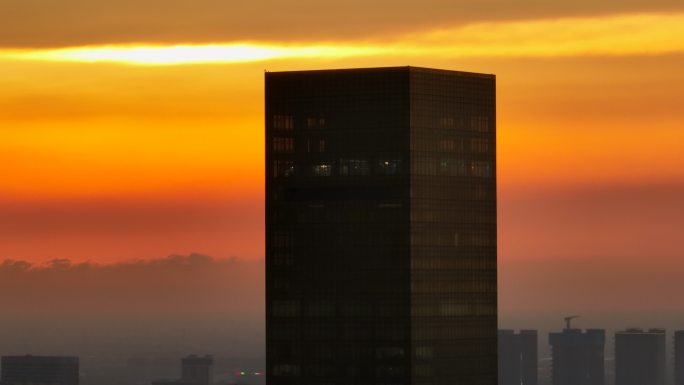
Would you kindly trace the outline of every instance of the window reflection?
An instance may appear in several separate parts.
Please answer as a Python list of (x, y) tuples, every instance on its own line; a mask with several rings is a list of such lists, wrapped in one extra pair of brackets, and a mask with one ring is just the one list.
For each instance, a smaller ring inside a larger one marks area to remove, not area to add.
[(318, 165), (313, 165), (311, 170), (312, 172), (312, 176), (320, 177), (323, 176), (331, 176), (332, 174), (332, 166), (329, 164), (316, 164)]
[(352, 176), (369, 175), (369, 161), (362, 159), (340, 159), (339, 166), (339, 174), (342, 176)]
[(401, 161), (396, 159), (379, 159), (376, 164), (376, 174), (381, 175), (397, 175), (400, 171)]

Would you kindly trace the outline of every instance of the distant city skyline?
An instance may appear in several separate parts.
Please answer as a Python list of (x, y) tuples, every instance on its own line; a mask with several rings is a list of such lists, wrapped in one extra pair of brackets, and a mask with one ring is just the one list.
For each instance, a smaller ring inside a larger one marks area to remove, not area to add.
[[(652, 328), (644, 329), (634, 327), (616, 330), (594, 329), (584, 331), (578, 328), (555, 330), (548, 335), (549, 339), (529, 339), (537, 334), (538, 330), (522, 330), (518, 333), (510, 329), (499, 329), (499, 385), (531, 383), (538, 380), (541, 385), (584, 384), (632, 385), (679, 384), (682, 377), (682, 338), (684, 330), (668, 330), (660, 328)], [(529, 360), (530, 355), (526, 356), (525, 350), (532, 351), (541, 347), (541, 354), (538, 359)], [(523, 373), (525, 367), (532, 369), (526, 379)]]

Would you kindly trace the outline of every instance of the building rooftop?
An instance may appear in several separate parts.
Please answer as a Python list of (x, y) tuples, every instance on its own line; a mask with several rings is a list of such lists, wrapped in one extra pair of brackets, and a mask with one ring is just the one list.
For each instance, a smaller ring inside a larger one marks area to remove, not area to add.
[(405, 70), (421, 72), (441, 72), (453, 75), (459, 75), (472, 77), (493, 78), (497, 76), (493, 74), (490, 74), (442, 69), (424, 67), (410, 66), (390, 66), (388, 67), (367, 67), (355, 68), (333, 69), (300, 70), (286, 71), (270, 71), (266, 70), (265, 72), (269, 74), (307, 73), (317, 72), (316, 73), (352, 72), (357, 71), (361, 72), (382, 71), (394, 70), (399, 71)]

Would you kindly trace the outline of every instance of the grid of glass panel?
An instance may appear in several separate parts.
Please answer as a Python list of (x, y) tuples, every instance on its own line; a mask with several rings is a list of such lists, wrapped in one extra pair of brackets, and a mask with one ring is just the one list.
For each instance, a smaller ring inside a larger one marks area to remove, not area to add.
[(413, 68), (411, 74), (411, 270), (412, 343), (414, 356), (413, 384), (427, 385), (468, 384), (495, 384), (497, 380), (496, 219), (496, 177), (495, 81), (493, 76)]
[(496, 239), (494, 76), (402, 67), (392, 68), (266, 73), (266, 190), (267, 380), (270, 385), (289, 384), (494, 384), (496, 380)]
[(270, 73), (266, 75), (267, 163), (267, 380), (270, 385), (341, 384), (408, 384), (410, 347), (409, 276), (408, 118), (409, 108), (408, 80), (405, 69), (386, 70), (325, 71)]

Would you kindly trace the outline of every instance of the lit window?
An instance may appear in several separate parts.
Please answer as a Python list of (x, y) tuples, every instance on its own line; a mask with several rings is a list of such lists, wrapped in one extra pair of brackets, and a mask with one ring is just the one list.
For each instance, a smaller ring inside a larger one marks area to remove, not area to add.
[(378, 160), (376, 169), (376, 173), (382, 175), (394, 175), (399, 174), (400, 170), (401, 160), (390, 160), (384, 159), (386, 160)]
[(332, 173), (332, 169), (331, 165), (327, 164), (319, 164), (312, 166), (312, 176), (330, 176)]

